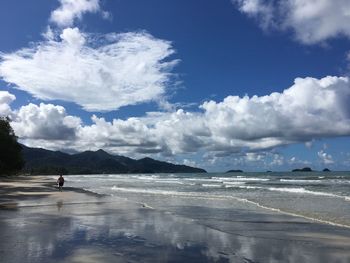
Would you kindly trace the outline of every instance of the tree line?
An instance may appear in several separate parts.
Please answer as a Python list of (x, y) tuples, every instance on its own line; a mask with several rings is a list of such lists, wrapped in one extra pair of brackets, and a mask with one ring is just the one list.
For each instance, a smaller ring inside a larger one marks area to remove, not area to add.
[(19, 171), (24, 167), (24, 161), (21, 152), (22, 148), (20, 144), (18, 143), (17, 139), (18, 139), (13, 130), (10, 124), (10, 119), (7, 117), (0, 117), (0, 175), (11, 175), (15, 174)]

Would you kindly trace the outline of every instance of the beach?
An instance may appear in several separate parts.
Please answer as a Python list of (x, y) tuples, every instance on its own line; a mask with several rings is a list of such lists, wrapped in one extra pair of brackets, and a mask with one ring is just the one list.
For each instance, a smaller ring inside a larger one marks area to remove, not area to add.
[(142, 196), (137, 198), (138, 194), (128, 192), (128, 195), (102, 194), (71, 186), (76, 178), (67, 176), (67, 182), (62, 193), (57, 190), (53, 175), (25, 177), (2, 178), (0, 182), (0, 254), (1, 262), (221, 262), (350, 262), (350, 228), (339, 224), (330, 224), (308, 218), (258, 207), (252, 203), (232, 200), (228, 201), (220, 200), (221, 196), (204, 199), (200, 195), (189, 198), (184, 195), (167, 194)]

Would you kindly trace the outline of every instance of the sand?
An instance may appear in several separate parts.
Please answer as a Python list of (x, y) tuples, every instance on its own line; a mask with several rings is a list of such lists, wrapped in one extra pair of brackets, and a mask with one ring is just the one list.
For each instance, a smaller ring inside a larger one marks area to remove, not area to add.
[(138, 203), (134, 203), (124, 199), (93, 194), (82, 190), (66, 187), (63, 192), (59, 192), (52, 177), (20, 177), (0, 180), (0, 261), (5, 263), (10, 262), (350, 262), (350, 229), (312, 222), (305, 219), (263, 211), (255, 212), (241, 208), (233, 209), (232, 220), (220, 220), (220, 208), (214, 216), (203, 207), (189, 206), (180, 214), (175, 214), (170, 211), (159, 211)]

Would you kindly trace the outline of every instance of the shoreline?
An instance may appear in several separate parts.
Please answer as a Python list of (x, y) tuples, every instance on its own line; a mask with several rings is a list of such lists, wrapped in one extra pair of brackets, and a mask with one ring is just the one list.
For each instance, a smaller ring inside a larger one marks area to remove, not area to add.
[(347, 225), (329, 221), (303, 215), (286, 211), (281, 210), (281, 209), (265, 206), (253, 201), (236, 197), (231, 197), (237, 201), (249, 203), (261, 208), (271, 211), (281, 214), (287, 215), (289, 216), (301, 218), (312, 221), (316, 223), (326, 224), (329, 225), (344, 228), (350, 229), (350, 225)]
[[(260, 211), (253, 212), (238, 204), (230, 210), (215, 208), (210, 209), (189, 204), (177, 212), (171, 211), (172, 207), (167, 211), (152, 209), (146, 205), (121, 198), (101, 195), (79, 188), (65, 187), (63, 192), (59, 192), (50, 176), (0, 178), (0, 238), (8, 241), (0, 243), (0, 256), (7, 262), (181, 262), (265, 262), (278, 261), (301, 262), (350, 262), (350, 229), (318, 223), (284, 214)], [(230, 213), (229, 220), (224, 220), (220, 213)], [(17, 249), (20, 244), (21, 250)]]

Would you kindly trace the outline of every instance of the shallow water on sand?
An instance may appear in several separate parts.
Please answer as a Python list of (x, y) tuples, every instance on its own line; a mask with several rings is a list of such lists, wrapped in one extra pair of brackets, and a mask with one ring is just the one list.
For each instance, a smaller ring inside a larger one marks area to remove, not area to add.
[(194, 203), (200, 206), (205, 206), (209, 202), (211, 207), (219, 207), (230, 208), (233, 202), (240, 202), (252, 209), (254, 207), (281, 213), (303, 217), (318, 222), (341, 226), (350, 227), (350, 172), (314, 172), (308, 173), (294, 172), (292, 173), (253, 173), (209, 174), (144, 174), (132, 175), (128, 174), (122, 175), (76, 175), (66, 177), (67, 184), (98, 193), (125, 198), (132, 201), (145, 203), (149, 206), (164, 210), (171, 210), (168, 206), (169, 202), (177, 202), (178, 206), (190, 203)]
[[(0, 206), (0, 262), (193, 262), (350, 262), (350, 228), (331, 225), (331, 224), (348, 224), (347, 174), (245, 174), (204, 174), (106, 175), (66, 176), (66, 184), (63, 192), (57, 192), (49, 184), (54, 184), (56, 177), (42, 177), (46, 186), (41, 192), (33, 186), (33, 191), (39, 191), (39, 196), (35, 198), (17, 198), (16, 205)], [(85, 194), (71, 188), (73, 186), (82, 188), (107, 195), (103, 196)], [(2, 190), (9, 191), (8, 185)], [(21, 191), (18, 187), (13, 191)], [(345, 210), (337, 210), (340, 206)]]
[(246, 207), (214, 207), (218, 200), (209, 200), (204, 207), (193, 201), (185, 204), (182, 198), (167, 199), (168, 211), (153, 209), (114, 197), (88, 197), (79, 203), (81, 197), (77, 196), (68, 201), (64, 198), (53, 203), (46, 199), (36, 201), (36, 205), (23, 201), (16, 210), (0, 211), (0, 237), (4, 242), (0, 243), (1, 262), (34, 262), (38, 263), (57, 262), (180, 262), (286, 262), (350, 262), (350, 230), (323, 224), (311, 223), (306, 220), (279, 214), (267, 213), (262, 209), (251, 210)]

